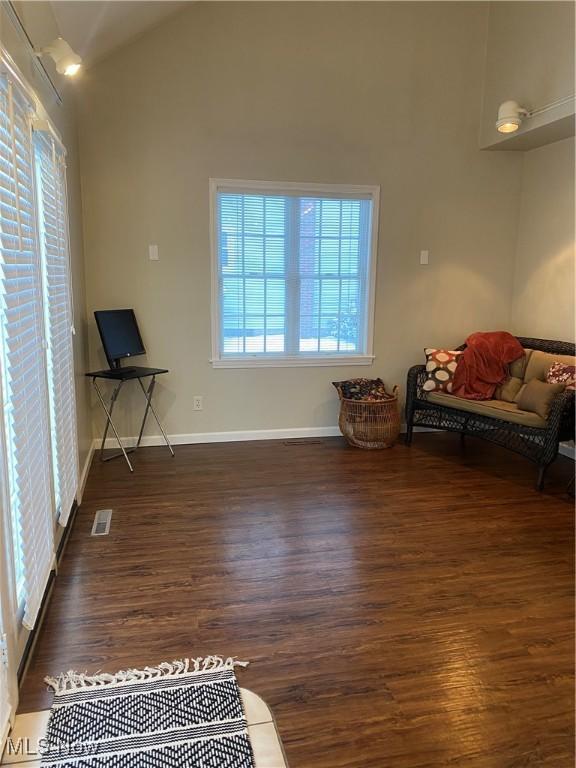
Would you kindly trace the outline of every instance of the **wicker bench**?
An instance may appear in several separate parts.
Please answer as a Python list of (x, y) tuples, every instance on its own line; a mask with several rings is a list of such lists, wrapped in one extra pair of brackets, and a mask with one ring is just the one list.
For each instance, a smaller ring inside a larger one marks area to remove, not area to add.
[[(560, 441), (574, 439), (574, 390), (565, 391), (555, 397), (548, 418), (539, 422), (513, 407), (508, 403), (493, 401), (471, 410), (471, 402), (450, 395), (428, 396), (422, 387), (426, 377), (424, 364), (411, 367), (407, 377), (406, 402), (406, 444), (411, 445), (414, 427), (418, 426), (459, 433), (462, 437), (468, 435), (479, 437), (519, 453), (538, 465), (537, 489), (542, 491), (546, 469), (557, 458)], [(536, 350), (560, 356), (575, 356), (576, 345), (568, 342), (517, 337), (525, 350)], [(465, 349), (464, 345), (457, 349)]]

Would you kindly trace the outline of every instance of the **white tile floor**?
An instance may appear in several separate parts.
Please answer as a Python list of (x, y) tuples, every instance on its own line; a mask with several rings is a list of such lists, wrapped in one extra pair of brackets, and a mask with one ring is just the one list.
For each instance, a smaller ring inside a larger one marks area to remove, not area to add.
[[(240, 689), (248, 723), (248, 730), (254, 753), (256, 768), (287, 768), (286, 762), (278, 733), (270, 709), (261, 698), (249, 690)], [(48, 720), (49, 710), (39, 712), (17, 715), (1, 765), (16, 765), (20, 768), (38, 768), (40, 764), (38, 750), (38, 740), (44, 737)], [(10, 752), (11, 744), (14, 749)]]

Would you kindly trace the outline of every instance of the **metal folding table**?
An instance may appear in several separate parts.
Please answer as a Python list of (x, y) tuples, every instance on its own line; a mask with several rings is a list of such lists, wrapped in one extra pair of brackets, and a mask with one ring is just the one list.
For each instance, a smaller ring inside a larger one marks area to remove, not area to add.
[[(140, 445), (149, 411), (151, 412), (162, 434), (170, 453), (174, 456), (174, 451), (152, 403), (152, 397), (156, 382), (156, 376), (170, 372), (166, 369), (139, 367), (130, 367), (90, 372), (85, 375), (92, 379), (92, 383), (107, 419), (104, 433), (101, 444), (100, 455), (101, 462), (124, 456), (131, 472), (133, 472), (133, 467), (127, 454), (137, 450)], [(132, 447), (125, 447), (122, 442), (117, 429), (112, 419), (113, 409), (124, 383), (131, 380), (137, 380), (146, 400), (146, 405), (136, 445)], [(110, 456), (104, 457), (104, 448), (109, 428), (111, 428), (121, 451)], [(111, 404), (107, 405), (104, 397), (97, 383), (98, 379), (113, 381), (117, 382), (110, 399)], [(149, 385), (145, 387), (142, 379), (151, 378)]]

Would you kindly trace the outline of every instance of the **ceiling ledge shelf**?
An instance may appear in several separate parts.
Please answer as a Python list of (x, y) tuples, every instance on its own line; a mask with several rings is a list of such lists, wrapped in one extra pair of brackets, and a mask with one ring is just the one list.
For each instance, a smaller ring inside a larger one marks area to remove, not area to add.
[(500, 151), (527, 151), (550, 144), (571, 137), (575, 136), (575, 121), (574, 100), (549, 110), (545, 113), (533, 116), (522, 125), (519, 130), (512, 134), (500, 134), (494, 129), (488, 137), (484, 136), (481, 145), (481, 150)]

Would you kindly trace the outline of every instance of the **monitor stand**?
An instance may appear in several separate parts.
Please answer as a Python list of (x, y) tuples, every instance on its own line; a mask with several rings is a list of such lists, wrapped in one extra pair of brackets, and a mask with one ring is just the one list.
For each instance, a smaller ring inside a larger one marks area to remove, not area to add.
[[(133, 472), (133, 467), (127, 455), (137, 450), (141, 443), (148, 414), (150, 412), (154, 418), (161, 432), (165, 442), (172, 456), (174, 456), (174, 451), (152, 403), (152, 397), (156, 382), (156, 376), (167, 373), (168, 369), (140, 368), (123, 368), (119, 365), (115, 365), (114, 369), (106, 371), (96, 371), (85, 374), (91, 379), (101, 405), (106, 415), (106, 424), (100, 448), (100, 461), (108, 461), (123, 455), (131, 472)], [(146, 400), (146, 405), (142, 420), (138, 439), (134, 447), (128, 447), (124, 446), (112, 418), (115, 403), (125, 382), (135, 379), (137, 380)], [(116, 385), (111, 395), (109, 406), (104, 399), (104, 396), (97, 384), (97, 379), (117, 380)], [(116, 440), (122, 452), (105, 457), (104, 451), (109, 428), (113, 431)], [(143, 381), (146, 377), (150, 379), (149, 387), (144, 386)]]

